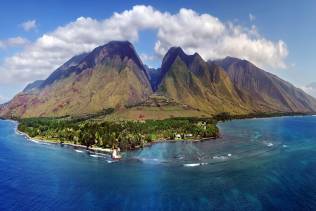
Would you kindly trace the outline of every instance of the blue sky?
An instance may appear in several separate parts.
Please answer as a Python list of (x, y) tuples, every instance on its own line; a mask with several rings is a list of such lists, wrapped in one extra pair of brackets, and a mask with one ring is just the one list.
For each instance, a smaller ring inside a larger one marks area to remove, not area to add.
[[(246, 36), (245, 47), (250, 53), (241, 52), (240, 57), (248, 59), (269, 71), (293, 83), (297, 86), (302, 87), (316, 80), (315, 68), (316, 64), (315, 57), (316, 43), (314, 39), (316, 32), (316, 15), (315, 10), (316, 2), (311, 0), (301, 1), (275, 1), (271, 0), (265, 1), (229, 1), (225, 0), (193, 1), (145, 1), (125, 1), (121, 0), (113, 1), (75, 1), (71, 0), (65, 1), (58, 0), (38, 1), (1, 1), (0, 22), (1, 31), (0, 38), (0, 73), (4, 76), (0, 81), (0, 102), (6, 101), (23, 88), (27, 82), (37, 79), (43, 79), (62, 61), (67, 60), (70, 54), (69, 49), (60, 47), (65, 53), (50, 59), (49, 64), (44, 61), (37, 65), (32, 64), (34, 60), (26, 60), (37, 52), (45, 54), (42, 47), (34, 44), (45, 34), (60, 37), (60, 32), (56, 32), (59, 27), (64, 27), (62, 33), (68, 33), (69, 23), (74, 22), (71, 32), (75, 33), (76, 24), (94, 24), (95, 19), (97, 29), (105, 19), (110, 19), (115, 12), (122, 14), (125, 10), (132, 11), (132, 23), (139, 20), (139, 14), (134, 14), (133, 6), (138, 5), (150, 6), (164, 18), (166, 12), (182, 25), (183, 18), (178, 10), (185, 8), (192, 10), (196, 15), (196, 21), (201, 22), (211, 20), (213, 25), (220, 26), (224, 25), (226, 32), (217, 32), (223, 29), (205, 31), (206, 35), (212, 36), (212, 38), (204, 37), (201, 43), (210, 41), (206, 46), (196, 46), (189, 40), (185, 40), (182, 47), (189, 53), (200, 50), (202, 55), (206, 60), (224, 56), (224, 54), (239, 56), (239, 50), (230, 46), (220, 49), (221, 42), (226, 45), (237, 43), (222, 41), (218, 43), (216, 36), (225, 36), (229, 39), (237, 37), (232, 31), (242, 28), (242, 32), (238, 32), (238, 37)], [(182, 45), (182, 43), (172, 37), (171, 29), (173, 22), (166, 17), (166, 21), (157, 26), (153, 23), (143, 23), (138, 26), (137, 36), (124, 34), (124, 31), (132, 30), (134, 26), (120, 26), (123, 30), (120, 35), (110, 35), (92, 27), (91, 33), (99, 32), (101, 36), (109, 36), (104, 41), (126, 38), (130, 38), (139, 53), (143, 58), (147, 58), (145, 62), (152, 66), (159, 66), (161, 57), (165, 49), (171, 45)], [(89, 49), (95, 44), (100, 44), (103, 39), (95, 38), (84, 35), (79, 38), (87, 42), (87, 46), (83, 48), (77, 48), (74, 53)], [(190, 26), (196, 24), (193, 22), (179, 30), (175, 35), (191, 32)], [(253, 54), (253, 48), (258, 48), (257, 44), (262, 47), (262, 53)], [(159, 30), (170, 32), (157, 38)], [(21, 53), (24, 55), (18, 60), (13, 58)], [(161, 46), (156, 48), (157, 40), (161, 40)], [(205, 21), (202, 17), (202, 13), (209, 16)], [(78, 21), (78, 17), (91, 18), (92, 20), (84, 19)], [(202, 34), (204, 30), (192, 29)], [(29, 28), (22, 25), (29, 21)], [(54, 49), (54, 41), (49, 47)], [(46, 57), (36, 57), (37, 61)], [(189, 14), (184, 11), (182, 15)], [(120, 20), (126, 20), (122, 16)], [(29, 73), (30, 77), (24, 76)], [(148, 8), (144, 10), (151, 12)]]

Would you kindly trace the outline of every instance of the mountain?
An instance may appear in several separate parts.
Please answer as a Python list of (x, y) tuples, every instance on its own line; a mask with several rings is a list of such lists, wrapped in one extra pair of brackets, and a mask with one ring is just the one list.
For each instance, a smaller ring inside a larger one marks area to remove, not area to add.
[(75, 68), (88, 54), (87, 53), (83, 53), (73, 57), (65, 63), (60, 67), (53, 72), (46, 80), (37, 80), (27, 85), (22, 92), (29, 92), (42, 89), (47, 86), (51, 84), (56, 81), (60, 80), (67, 77), (73, 73)]
[(209, 64), (201, 58), (200, 54), (189, 55), (185, 54), (181, 48), (177, 47), (175, 48), (171, 48), (163, 59), (161, 67), (161, 74), (160, 83), (157, 88), (157, 92), (173, 99), (180, 103), (186, 104), (190, 106), (212, 114), (223, 112), (230, 112), (236, 114), (243, 114), (252, 112), (252, 108), (246, 106), (240, 98), (235, 88), (226, 72), (220, 67), (214, 64)]
[(66, 78), (70, 75), (74, 73), (76, 73), (76, 69), (78, 72), (78, 69), (80, 68), (77, 67), (80, 62), (88, 55), (87, 53), (83, 53), (73, 57), (56, 70), (41, 84), (39, 88), (43, 88), (51, 84), (56, 81)]
[(221, 66), (227, 73), (230, 77), (233, 83), (238, 90), (244, 102), (254, 108), (256, 112), (260, 111), (279, 112), (315, 112), (316, 104), (316, 100), (291, 84), (270, 73), (267, 72), (257, 67), (248, 61), (230, 57), (224, 58), (226, 59), (214, 61), (209, 63)]
[(43, 85), (44, 80), (37, 80), (27, 85), (22, 92), (30, 92), (41, 88), (42, 83)]
[(40, 85), (38, 89), (32, 89), (32, 92), (22, 92), (15, 96), (4, 108), (0, 109), (0, 116), (13, 117), (53, 116), (78, 115), (97, 112), (107, 108), (115, 108), (120, 109), (126, 106), (136, 104), (145, 101), (152, 92), (151, 86), (146, 71), (133, 46), (128, 42), (114, 41), (102, 46), (95, 48), (92, 52), (74, 57), (67, 62), (55, 71), (44, 81)]
[(172, 99), (162, 95), (157, 94), (153, 94), (144, 102), (130, 107), (127, 109), (121, 110), (105, 116), (105, 119), (113, 121), (118, 120), (134, 120), (161, 119), (165, 119), (177, 117), (209, 117), (209, 113), (200, 110), (196, 108), (191, 107), (185, 104), (182, 104)]
[(198, 53), (189, 56), (179, 47), (171, 47), (164, 57), (160, 68), (156, 69), (150, 68), (143, 64), (131, 43), (126, 41), (113, 41), (96, 48), (93, 51), (75, 56), (53, 72), (46, 80), (32, 82), (20, 93), (7, 103), (0, 106), (0, 117), (27, 117), (50, 116), (54, 117), (67, 115), (78, 116), (96, 113), (108, 108), (114, 108), (116, 112), (108, 116), (109, 119), (149, 119), (153, 118), (160, 119), (174, 117), (183, 117), (192, 116), (203, 117), (213, 115), (222, 112), (228, 112), (232, 114), (246, 114), (260, 112), (301, 112), (308, 113), (316, 111), (316, 100), (301, 90), (274, 75), (263, 70), (248, 61), (230, 57), (220, 60), (206, 62)]

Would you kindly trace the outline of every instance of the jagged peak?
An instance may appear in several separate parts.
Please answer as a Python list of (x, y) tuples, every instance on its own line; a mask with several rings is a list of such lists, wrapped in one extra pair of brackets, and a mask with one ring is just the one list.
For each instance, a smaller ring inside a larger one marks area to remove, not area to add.
[(104, 45), (100, 46), (96, 48), (86, 57), (85, 62), (88, 67), (92, 67), (96, 65), (97, 64), (101, 63), (107, 58), (113, 58), (114, 56), (118, 56), (122, 59), (127, 58), (132, 60), (141, 68), (143, 68), (143, 64), (136, 52), (136, 51), (133, 45), (128, 41), (112, 41)]
[(191, 55), (185, 53), (181, 47), (171, 47), (167, 52), (163, 59), (161, 67), (162, 70), (166, 70), (170, 68), (170, 67), (177, 57), (178, 57), (188, 66), (190, 66), (194, 60), (197, 60), (204, 61), (203, 59), (197, 52)]
[(124, 46), (128, 46), (132, 48), (134, 48), (131, 42), (126, 40), (122, 41), (114, 40), (115, 41), (111, 41), (104, 45), (104, 46), (109, 45), (115, 45)]
[(165, 57), (169, 55), (187, 55), (183, 50), (181, 47), (177, 46), (173, 47), (171, 47), (167, 52), (165, 56)]

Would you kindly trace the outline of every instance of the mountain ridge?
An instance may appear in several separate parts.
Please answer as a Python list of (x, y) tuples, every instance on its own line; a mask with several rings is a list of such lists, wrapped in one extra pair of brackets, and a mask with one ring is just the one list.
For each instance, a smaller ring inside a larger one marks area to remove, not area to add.
[(181, 103), (187, 104), (193, 107), (197, 107), (212, 114), (222, 112), (242, 113), (243, 114), (251, 111), (251, 109), (244, 107), (238, 98), (238, 94), (235, 92), (234, 88), (225, 72), (219, 67), (215, 65), (210, 65), (202, 59), (200, 55), (196, 53), (192, 55), (185, 54), (182, 49), (177, 48), (176, 51), (172, 49), (166, 54), (167, 59), (163, 59), (162, 68), (165, 74), (165, 75), (158, 89), (158, 92), (174, 99)]
[[(97, 112), (105, 108), (113, 107), (118, 109), (122, 108), (126, 105), (138, 103), (146, 100), (148, 96), (152, 94), (152, 90), (145, 69), (136, 54), (132, 45), (128, 42), (119, 42), (111, 42), (95, 49), (74, 65), (67, 67), (65, 71), (63, 67), (72, 62), (74, 57), (68, 61), (49, 76), (47, 85), (41, 85), (41, 88), (29, 93), (22, 92), (18, 94), (3, 108), (0, 111), (0, 116), (26, 117), (45, 116), (78, 115)], [(123, 52), (112, 50), (113, 44), (117, 47), (124, 46)]]
[(290, 112), (311, 112), (315, 111), (316, 102), (314, 98), (303, 92), (301, 89), (297, 88), (288, 82), (271, 73), (270, 73), (259, 68), (250, 62), (249, 61), (231, 57), (227, 57), (224, 59), (208, 63), (214, 63), (222, 67), (227, 72), (237, 89), (239, 89), (247, 99), (244, 100), (249, 101), (250, 97), (253, 104), (252, 106), (268, 108), (277, 111)]
[(78, 115), (97, 112), (107, 108), (114, 108), (118, 112), (128, 109), (128, 107), (146, 102), (153, 93), (159, 94), (173, 100), (180, 105), (186, 105), (193, 109), (200, 110), (203, 115), (207, 114), (212, 115), (223, 112), (228, 112), (234, 114), (243, 114), (258, 112), (302, 112), (307, 113), (316, 111), (316, 100), (291, 84), (257, 67), (248, 61), (230, 57), (221, 60), (211, 61), (206, 61), (197, 53), (188, 56), (181, 47), (171, 47), (163, 58), (161, 66), (158, 70), (151, 69), (144, 65), (132, 44), (127, 41), (112, 41), (104, 45), (97, 47), (89, 53), (84, 53), (73, 57), (58, 68), (45, 81), (37, 81), (29, 85), (6, 104), (0, 107), (0, 117), (23, 117)]

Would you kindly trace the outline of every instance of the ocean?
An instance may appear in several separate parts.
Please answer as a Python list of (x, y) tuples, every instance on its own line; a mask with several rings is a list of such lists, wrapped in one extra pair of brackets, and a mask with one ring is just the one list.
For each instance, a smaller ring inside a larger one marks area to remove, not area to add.
[(84, 150), (75, 150), (71, 147), (33, 142), (16, 133), (16, 122), (0, 120), (0, 210), (316, 210), (316, 117), (312, 116), (302, 117), (283, 117), (240, 120), (235, 120), (218, 124), (222, 135), (220, 139), (194, 143), (188, 142), (166, 143), (155, 144), (142, 150), (127, 152), (123, 153), (124, 160), (113, 162), (107, 155), (92, 154)]

